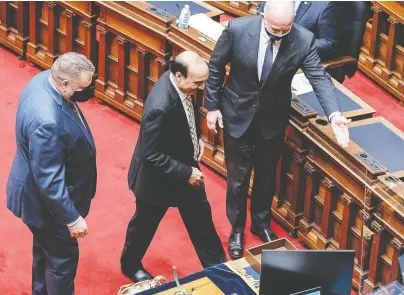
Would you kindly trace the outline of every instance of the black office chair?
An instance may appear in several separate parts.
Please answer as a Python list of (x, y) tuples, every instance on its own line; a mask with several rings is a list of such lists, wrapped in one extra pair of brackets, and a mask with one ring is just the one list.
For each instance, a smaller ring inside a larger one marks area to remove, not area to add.
[(344, 81), (345, 76), (352, 77), (356, 72), (358, 65), (358, 60), (362, 43), (363, 36), (366, 23), (370, 15), (370, 2), (364, 1), (344, 1), (339, 3), (341, 11), (341, 17), (339, 38), (340, 48), (339, 46), (340, 57), (329, 61), (322, 62), (323, 65), (332, 76), (341, 83)]

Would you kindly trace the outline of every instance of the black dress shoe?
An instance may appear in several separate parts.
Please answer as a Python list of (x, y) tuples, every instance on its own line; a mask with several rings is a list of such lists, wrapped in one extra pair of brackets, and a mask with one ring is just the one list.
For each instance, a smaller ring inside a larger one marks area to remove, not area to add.
[(255, 228), (252, 227), (251, 229), (251, 233), (259, 238), (265, 243), (273, 241), (278, 239), (278, 237), (268, 229), (264, 229), (259, 231)]
[(122, 269), (123, 274), (129, 278), (135, 283), (139, 282), (153, 279), (153, 276), (147, 272), (144, 268), (141, 268), (132, 272), (127, 272), (123, 270)]
[(235, 232), (230, 235), (228, 242), (228, 248), (230, 255), (233, 259), (238, 259), (242, 257), (243, 253), (243, 249), (244, 241), (243, 236), (244, 238), (244, 234), (239, 232)]

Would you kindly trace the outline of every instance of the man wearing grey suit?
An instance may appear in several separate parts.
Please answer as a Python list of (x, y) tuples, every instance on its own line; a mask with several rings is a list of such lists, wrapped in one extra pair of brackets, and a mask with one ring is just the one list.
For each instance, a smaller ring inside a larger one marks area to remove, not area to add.
[[(315, 37), (311, 32), (294, 23), (294, 3), (290, 1), (274, 2), (268, 1), (263, 13), (259, 16), (242, 17), (231, 21), (221, 35), (211, 56), (204, 105), (208, 110), (207, 119), (208, 129), (217, 134), (216, 125), (224, 129), (224, 140), (227, 171), (227, 189), (226, 210), (232, 229), (228, 244), (229, 253), (234, 259), (243, 255), (243, 239), (246, 217), (248, 187), (252, 168), (256, 171), (251, 199), (251, 217), (252, 221), (251, 232), (266, 242), (277, 238), (270, 230), (270, 209), (276, 185), (276, 166), (280, 156), (291, 103), (291, 80), (300, 67), (309, 80), (320, 103), (328, 116), (339, 143), (344, 147), (348, 146), (349, 136), (347, 125), (350, 121), (341, 116), (339, 103), (329, 76), (321, 65), (315, 45)], [(226, 72), (225, 67), (228, 63), (232, 64), (227, 82), (222, 89), (224, 77)]]

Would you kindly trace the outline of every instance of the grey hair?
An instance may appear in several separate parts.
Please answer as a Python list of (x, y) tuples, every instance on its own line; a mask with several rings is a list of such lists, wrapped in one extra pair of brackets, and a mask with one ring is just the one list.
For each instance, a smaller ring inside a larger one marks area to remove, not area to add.
[(78, 77), (81, 73), (85, 72), (89, 72), (93, 73), (95, 72), (95, 68), (92, 62), (85, 56), (81, 54), (74, 52), (68, 52), (59, 56), (59, 57), (54, 63), (51, 69), (51, 73), (53, 78), (60, 81), (65, 80), (72, 80)]

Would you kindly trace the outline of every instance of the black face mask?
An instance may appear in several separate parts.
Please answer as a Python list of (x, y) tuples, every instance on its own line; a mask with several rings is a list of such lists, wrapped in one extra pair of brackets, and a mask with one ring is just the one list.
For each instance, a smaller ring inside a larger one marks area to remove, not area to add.
[(289, 32), (286, 33), (282, 35), (276, 35), (268, 31), (266, 27), (265, 26), (265, 30), (267, 34), (273, 42), (274, 41), (279, 41), (281, 40), (289, 34)]
[(87, 102), (93, 95), (92, 89), (90, 87), (86, 87), (88, 88), (85, 88), (81, 91), (75, 91), (73, 95), (70, 98), (71, 101), (76, 102)]

